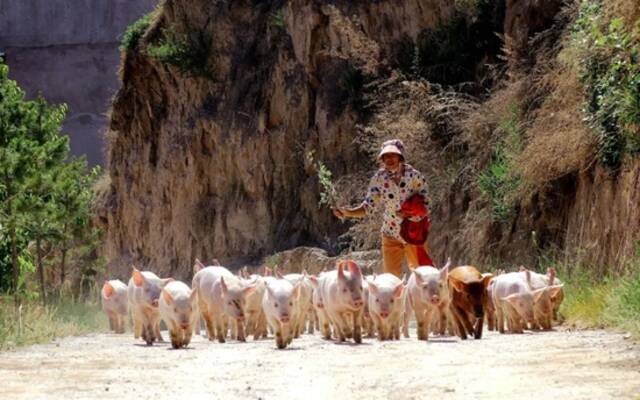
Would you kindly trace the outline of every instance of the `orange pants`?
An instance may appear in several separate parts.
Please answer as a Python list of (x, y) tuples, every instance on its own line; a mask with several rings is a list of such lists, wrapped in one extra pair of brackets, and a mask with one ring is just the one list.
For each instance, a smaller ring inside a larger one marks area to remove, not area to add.
[[(418, 245), (407, 244), (386, 235), (382, 235), (382, 245), (383, 267), (384, 272), (393, 274), (398, 277), (401, 277), (402, 269), (402, 262), (404, 257), (406, 257), (407, 265), (410, 271), (419, 266), (417, 251)], [(427, 243), (425, 241), (424, 248), (428, 253)]]

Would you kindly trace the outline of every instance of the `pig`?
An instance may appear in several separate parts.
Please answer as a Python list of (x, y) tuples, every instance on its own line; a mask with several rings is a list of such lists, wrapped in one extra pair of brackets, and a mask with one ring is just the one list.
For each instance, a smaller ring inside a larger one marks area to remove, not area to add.
[(164, 341), (160, 333), (160, 317), (158, 309), (158, 303), (160, 294), (164, 286), (174, 279), (170, 278), (161, 279), (151, 271), (140, 271), (134, 267), (133, 269), (132, 276), (129, 281), (127, 291), (129, 305), (132, 315), (134, 327), (134, 338), (142, 337), (147, 345), (152, 345), (155, 340)]
[(299, 286), (299, 290), (300, 292), (298, 301), (296, 303), (296, 307), (293, 314), (293, 323), (292, 323), (294, 338), (299, 338), (301, 333), (303, 333), (306, 321), (308, 317), (310, 307), (312, 307), (312, 295), (313, 287), (308, 280), (306, 270), (301, 274), (293, 273), (282, 276), (278, 273), (280, 278), (288, 280), (293, 286)]
[(384, 273), (367, 282), (369, 290), (369, 311), (377, 332), (378, 340), (382, 341), (389, 340), (400, 340), (400, 325), (402, 321), (405, 308), (403, 293), (405, 286), (401, 279), (390, 273)]
[(493, 304), (492, 293), (492, 283), (494, 275), (490, 273), (483, 273), (482, 275), (483, 279), (489, 279), (488, 283), (485, 290), (484, 305), (485, 316), (487, 323), (487, 327), (489, 331), (494, 331), (496, 322), (495, 319), (495, 308)]
[[(338, 262), (337, 266), (337, 270), (327, 272), (319, 282), (319, 288), (325, 309), (337, 336), (338, 340), (342, 342), (347, 338), (353, 338), (356, 343), (362, 343), (361, 318), (364, 303), (362, 293), (362, 272), (359, 266), (353, 260), (343, 260)], [(348, 268), (348, 272), (343, 269)]]
[(468, 334), (473, 334), (475, 339), (481, 339), (484, 317), (484, 306), (487, 286), (490, 281), (489, 277), (483, 277), (476, 267), (470, 266), (460, 266), (453, 269), (449, 272), (448, 282), (449, 292), (449, 312), (452, 317), (454, 326), (460, 338), (466, 340)]
[(323, 338), (329, 341), (332, 337), (331, 324), (322, 298), (322, 294), (319, 288), (320, 282), (326, 274), (326, 272), (322, 272), (318, 276), (312, 275), (308, 278), (313, 287), (312, 298), (312, 303), (318, 317), (319, 329)]
[(108, 316), (110, 329), (116, 333), (124, 333), (125, 329), (124, 322), (128, 312), (128, 305), (127, 286), (119, 280), (106, 280), (101, 291), (102, 307), (104, 313)]
[(209, 340), (217, 339), (219, 343), (224, 343), (227, 331), (227, 326), (229, 318), (234, 325), (235, 337), (238, 341), (246, 341), (244, 331), (246, 297), (256, 289), (256, 283), (246, 284), (236, 277), (227, 269), (221, 266), (209, 266), (199, 271), (192, 280), (192, 286), (195, 291), (201, 316), (205, 321)]
[(546, 289), (540, 289), (535, 291), (531, 291), (527, 284), (521, 277), (519, 272), (513, 272), (500, 275), (493, 278), (494, 282), (492, 288), (493, 303), (495, 307), (498, 332), (505, 333), (504, 320), (507, 319), (508, 325), (508, 330), (512, 333), (523, 333), (523, 326), (522, 321), (532, 324), (535, 322), (534, 317), (534, 303), (539, 300)]
[(440, 269), (430, 266), (423, 266), (415, 268), (408, 280), (407, 289), (409, 301), (414, 311), (417, 323), (417, 332), (418, 340), (428, 340), (428, 336), (431, 325), (432, 317), (437, 316), (439, 319), (438, 329), (440, 334), (443, 334), (446, 326), (446, 312), (449, 307), (449, 299), (448, 278), (450, 262)]
[(363, 284), (363, 296), (364, 302), (362, 320), (362, 324), (363, 328), (367, 333), (367, 337), (371, 338), (375, 337), (375, 325), (371, 317), (369, 306), (369, 300), (370, 294), (368, 282), (375, 280), (376, 274), (365, 276), (362, 282)]
[(534, 315), (535, 323), (533, 327), (545, 330), (550, 330), (552, 326), (552, 320), (556, 319), (558, 310), (561, 302), (564, 296), (563, 291), (563, 285), (555, 276), (555, 271), (552, 267), (547, 270), (547, 275), (541, 274), (528, 270), (520, 265), (519, 275), (527, 284), (531, 290), (546, 289), (534, 304)]
[(278, 349), (283, 349), (292, 342), (294, 336), (292, 327), (294, 310), (300, 294), (300, 285), (293, 286), (290, 281), (283, 279), (275, 279), (266, 284), (266, 289), (263, 297), (262, 306), (268, 323), (275, 335), (276, 345)]
[(196, 292), (191, 290), (185, 283), (178, 281), (172, 281), (165, 285), (162, 291), (159, 301), (159, 310), (161, 318), (165, 323), (168, 328), (170, 335), (172, 347), (175, 349), (188, 346), (192, 336), (193, 325), (198, 322), (198, 315), (196, 307)]
[(253, 335), (253, 339), (256, 340), (267, 337), (267, 324), (265, 315), (262, 306), (262, 301), (266, 288), (265, 283), (262, 277), (258, 275), (245, 273), (243, 281), (248, 287), (253, 282), (255, 282), (255, 290), (246, 297), (246, 313), (247, 317), (246, 322), (246, 335)]

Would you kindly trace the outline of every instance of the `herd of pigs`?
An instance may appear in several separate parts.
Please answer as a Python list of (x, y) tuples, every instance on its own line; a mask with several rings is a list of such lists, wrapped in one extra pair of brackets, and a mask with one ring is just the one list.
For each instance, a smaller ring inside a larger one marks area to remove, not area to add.
[(196, 259), (191, 287), (171, 278), (162, 279), (152, 272), (134, 269), (127, 285), (118, 280), (105, 281), (101, 293), (103, 309), (109, 318), (110, 328), (117, 333), (124, 333), (126, 314), (131, 313), (135, 340), (141, 338), (150, 346), (155, 340), (163, 341), (160, 331), (160, 319), (167, 325), (173, 348), (188, 347), (193, 333), (199, 334), (202, 318), (209, 340), (223, 342), (228, 338), (244, 342), (247, 335), (253, 335), (254, 340), (274, 335), (277, 348), (282, 349), (305, 332), (312, 334), (318, 328), (324, 339), (344, 341), (350, 339), (361, 344), (363, 335), (381, 340), (399, 340), (401, 333), (409, 338), (409, 321), (413, 313), (417, 323), (418, 340), (428, 340), (429, 334), (481, 337), (485, 319), (489, 329), (501, 332), (522, 333), (523, 329), (550, 330), (564, 296), (563, 285), (550, 267), (545, 275), (522, 268), (514, 272), (482, 273), (473, 266), (459, 266), (451, 269), (450, 260), (444, 267), (420, 266), (402, 279), (388, 273), (366, 276), (354, 261), (344, 260), (338, 262), (335, 270), (308, 276), (307, 272), (283, 275), (265, 268), (264, 275), (250, 274), (244, 269), (236, 275), (220, 265), (205, 266)]

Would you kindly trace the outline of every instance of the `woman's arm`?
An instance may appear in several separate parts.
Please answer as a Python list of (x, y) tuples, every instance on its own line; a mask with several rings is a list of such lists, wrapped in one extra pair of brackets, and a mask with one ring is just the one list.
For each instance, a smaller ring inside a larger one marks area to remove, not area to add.
[(362, 218), (366, 216), (366, 208), (364, 204), (353, 208), (339, 207), (334, 208), (333, 211), (334, 215), (339, 218), (343, 218), (347, 217), (354, 218)]

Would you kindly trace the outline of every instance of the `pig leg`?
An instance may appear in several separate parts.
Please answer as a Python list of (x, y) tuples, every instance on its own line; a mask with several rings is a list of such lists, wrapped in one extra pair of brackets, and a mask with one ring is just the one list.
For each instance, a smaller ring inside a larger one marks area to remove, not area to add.
[(410, 318), (411, 314), (408, 308), (407, 308), (403, 315), (403, 335), (406, 339), (410, 337), (409, 332), (409, 328)]
[(484, 315), (480, 317), (476, 318), (474, 334), (474, 339), (481, 339), (482, 337), (483, 325), (484, 319)]
[(362, 310), (360, 310), (353, 313), (353, 336), (354, 342), (359, 344), (362, 343), (362, 325), (361, 327), (362, 319)]
[(135, 310), (135, 308), (132, 308), (131, 314), (134, 330), (134, 339), (138, 339), (142, 336), (143, 332), (143, 328), (142, 319), (141, 313)]
[(215, 326), (216, 330), (217, 339), (219, 343), (225, 343), (226, 339), (227, 328), (226, 323), (227, 318), (223, 313), (222, 315), (218, 314), (214, 317)]
[(503, 310), (503, 305), (501, 304), (496, 304), (495, 310), (496, 312), (496, 320), (497, 328), (500, 334), (504, 334), (505, 333), (504, 322), (505, 316)]
[(337, 338), (340, 342), (344, 342), (346, 339), (345, 331), (346, 327), (345, 328), (346, 323), (340, 313), (333, 311), (327, 311), (330, 320), (334, 327), (334, 332), (337, 336)]
[(414, 304), (414, 312), (417, 324), (417, 328), (416, 333), (418, 337), (418, 340), (428, 340), (429, 320), (425, 315), (426, 309), (422, 305)]
[(186, 348), (190, 343), (192, 336), (193, 329), (185, 329), (183, 333), (182, 346)]
[(246, 342), (245, 334), (244, 329), (244, 325), (242, 321), (238, 320), (235, 321), (235, 322), (237, 334), (237, 340), (242, 342)]
[[(460, 314), (461, 309), (460, 311), (454, 304), (450, 304), (451, 311), (455, 324), (457, 328), (459, 337), (463, 340), (467, 340), (467, 331), (465, 326), (462, 320), (463, 317)], [(466, 315), (464, 317), (466, 320)]]
[(156, 338), (158, 342), (164, 342), (164, 340), (161, 334), (160, 327), (160, 323), (159, 319), (156, 319), (153, 325), (154, 327), (154, 333)]
[(182, 345), (182, 339), (181, 330), (172, 320), (168, 325), (170, 326), (168, 326), (170, 337), (172, 348), (177, 349), (179, 349)]
[(260, 330), (259, 328), (261, 338), (267, 338), (268, 336), (268, 331), (266, 317), (265, 313), (261, 309), (260, 314), (259, 320)]

